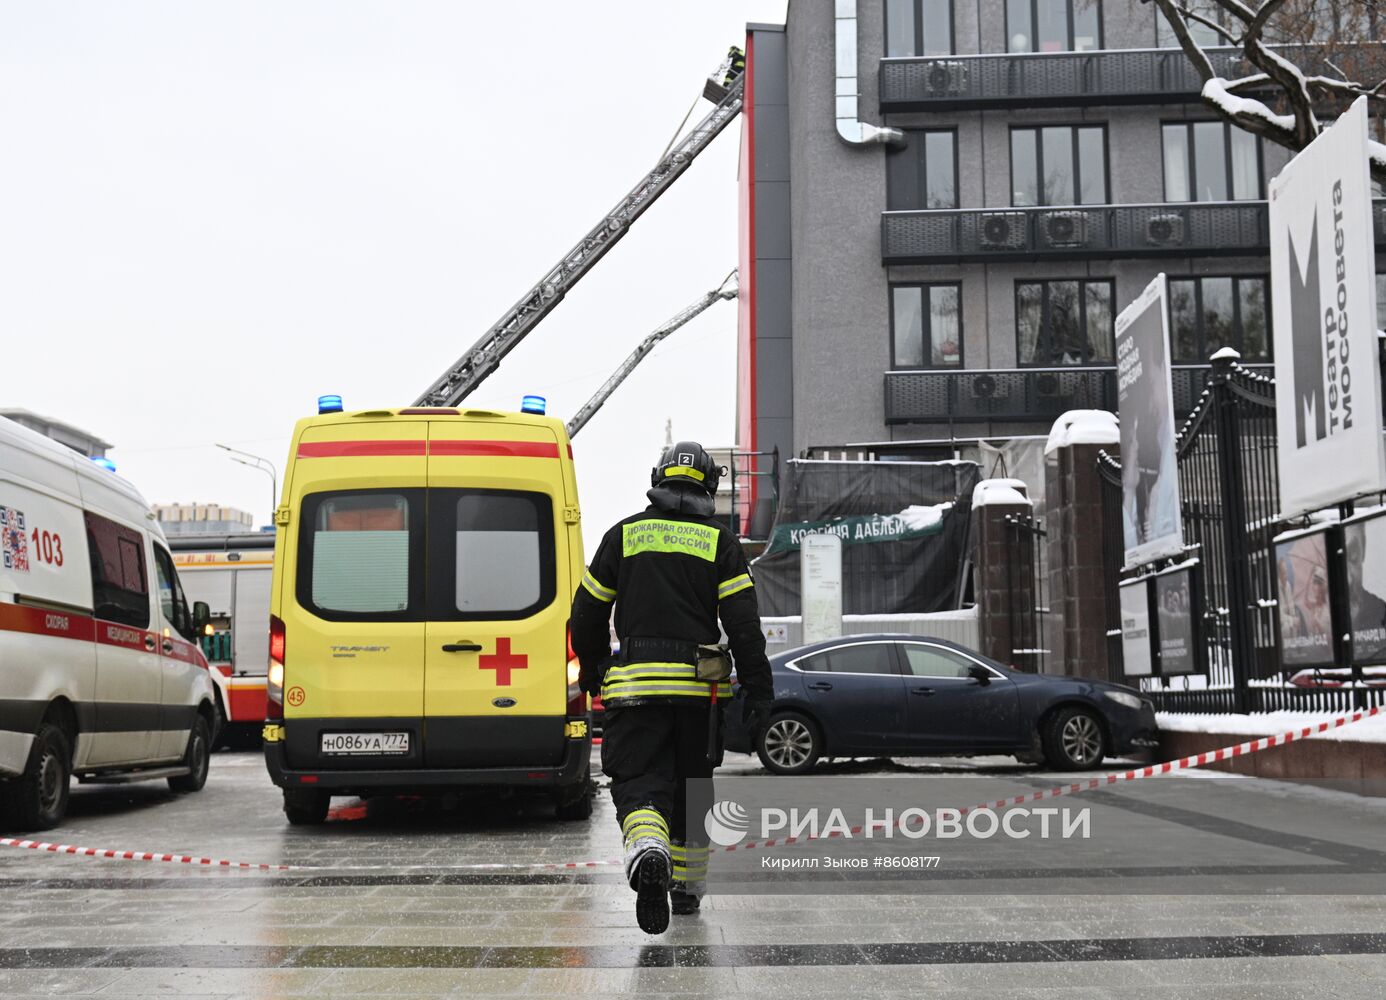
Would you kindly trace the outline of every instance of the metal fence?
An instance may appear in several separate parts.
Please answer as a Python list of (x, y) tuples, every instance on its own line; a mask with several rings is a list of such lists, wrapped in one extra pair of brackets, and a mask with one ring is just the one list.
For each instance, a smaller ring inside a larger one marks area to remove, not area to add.
[[(1314, 676), (1292, 678), (1280, 665), (1274, 535), (1284, 528), (1276, 522), (1279, 508), (1274, 380), (1227, 360), (1215, 361), (1199, 402), (1179, 432), (1177, 446), (1181, 515), (1187, 557), (1198, 559), (1202, 576), (1202, 607), (1196, 609), (1207, 660), (1207, 677), (1143, 678), (1141, 683), (1162, 710), (1190, 712), (1338, 711), (1386, 702), (1386, 688), (1320, 686)], [(1102, 487), (1109, 676), (1123, 682), (1119, 585), (1123, 555), (1121, 462), (1103, 453), (1097, 464)]]
[[(881, 225), (882, 261), (886, 264), (908, 264), (1146, 258), (1172, 258), (1259, 255), (1269, 253), (1269, 227), (1266, 201), (1236, 201), (1015, 208), (974, 208), (883, 212)], [(1379, 198), (1373, 204), (1374, 237), (1378, 247), (1386, 243), (1386, 207)]]
[[(1117, 409), (1116, 367), (1112, 366), (1085, 367), (892, 371), (884, 374), (885, 419), (887, 424), (1054, 420), (1070, 409)], [(1207, 379), (1210, 368), (1206, 365), (1176, 365), (1171, 370), (1176, 417), (1184, 417), (1194, 410)], [(1246, 366), (1248, 371), (1269, 375), (1271, 365)]]
[[(966, 109), (1045, 106), (1099, 106), (1197, 102), (1203, 81), (1180, 48), (1047, 53), (1014, 53), (883, 59), (879, 67), (880, 106), (886, 112), (934, 112)], [(1256, 73), (1239, 47), (1213, 47), (1205, 50), (1218, 76), (1231, 79)], [(1326, 62), (1323, 48), (1311, 46), (1285, 46), (1279, 51), (1310, 75), (1339, 73)], [(1383, 61), (1379, 44), (1343, 45), (1347, 52), (1377, 68)], [(1380, 73), (1360, 72), (1356, 78), (1380, 79)]]

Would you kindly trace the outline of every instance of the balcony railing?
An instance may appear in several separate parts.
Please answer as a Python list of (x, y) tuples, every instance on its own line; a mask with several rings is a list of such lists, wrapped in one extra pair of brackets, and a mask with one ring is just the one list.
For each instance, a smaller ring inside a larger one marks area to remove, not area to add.
[[(885, 373), (885, 423), (976, 423), (996, 421), (1017, 422), (1051, 422), (1070, 409), (1119, 409), (1115, 367), (1060, 367), (995, 370), (919, 371), (897, 371)], [(1171, 373), (1176, 416), (1183, 417), (1194, 409), (1210, 369), (1207, 365), (1174, 366)], [(1272, 375), (1271, 365), (1247, 365), (1251, 370)]]
[[(880, 102), (884, 112), (936, 111), (983, 108), (1088, 106), (1190, 102), (1200, 99), (1201, 81), (1181, 49), (1168, 48), (1049, 53), (1011, 53), (920, 58), (883, 58), (880, 67)], [(1386, 50), (1379, 42), (1340, 46), (1335, 55), (1348, 61), (1354, 78), (1375, 80), (1385, 76)], [(1219, 47), (1206, 50), (1219, 77), (1232, 79), (1253, 73), (1240, 48)], [(1279, 51), (1310, 75), (1322, 73), (1338, 76), (1324, 61), (1322, 49), (1306, 46), (1283, 46)]]
[[(1061, 259), (1093, 259), (1260, 255), (1269, 252), (1267, 203), (1262, 201), (909, 211), (882, 213), (882, 258), (884, 265)], [(1373, 223), (1377, 246), (1386, 246), (1386, 200), (1373, 203)]]

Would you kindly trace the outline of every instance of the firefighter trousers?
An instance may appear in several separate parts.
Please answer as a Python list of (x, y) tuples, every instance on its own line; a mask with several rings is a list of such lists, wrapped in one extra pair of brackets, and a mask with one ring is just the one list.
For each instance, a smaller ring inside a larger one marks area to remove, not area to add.
[(708, 839), (703, 818), (712, 805), (711, 780), (689, 780), (711, 778), (714, 765), (707, 760), (709, 705), (704, 699), (687, 699), (685, 704), (644, 704), (607, 708), (602, 737), (602, 770), (611, 780), (611, 794), (624, 839), (627, 879), (633, 879), (634, 869), (647, 850), (662, 850), (672, 861), (673, 888), (701, 895), (706, 871)]

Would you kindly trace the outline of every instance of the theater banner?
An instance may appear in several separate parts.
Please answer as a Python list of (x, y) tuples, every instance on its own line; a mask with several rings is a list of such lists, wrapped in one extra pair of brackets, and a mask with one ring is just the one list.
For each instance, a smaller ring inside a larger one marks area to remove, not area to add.
[(1280, 501), (1282, 514), (1287, 517), (1335, 505), (1342, 501), (1386, 489), (1386, 455), (1383, 451), (1381, 390), (1376, 329), (1375, 259), (1368, 164), (1367, 99), (1363, 98), (1294, 158), (1269, 185), (1269, 221)]

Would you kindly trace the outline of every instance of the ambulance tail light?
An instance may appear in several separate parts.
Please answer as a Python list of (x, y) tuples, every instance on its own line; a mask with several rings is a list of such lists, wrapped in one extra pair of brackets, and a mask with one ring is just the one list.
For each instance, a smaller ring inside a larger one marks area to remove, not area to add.
[(585, 693), (579, 688), (580, 665), (572, 646), (571, 635), (571, 621), (566, 628), (566, 675), (568, 703), (567, 708), (568, 716), (585, 715), (587, 711), (587, 701)]
[(266, 683), (266, 718), (271, 719), (283, 719), (284, 664), (286, 648), (286, 636), (284, 622), (276, 616), (271, 615), (270, 620), (269, 651), (269, 662)]

